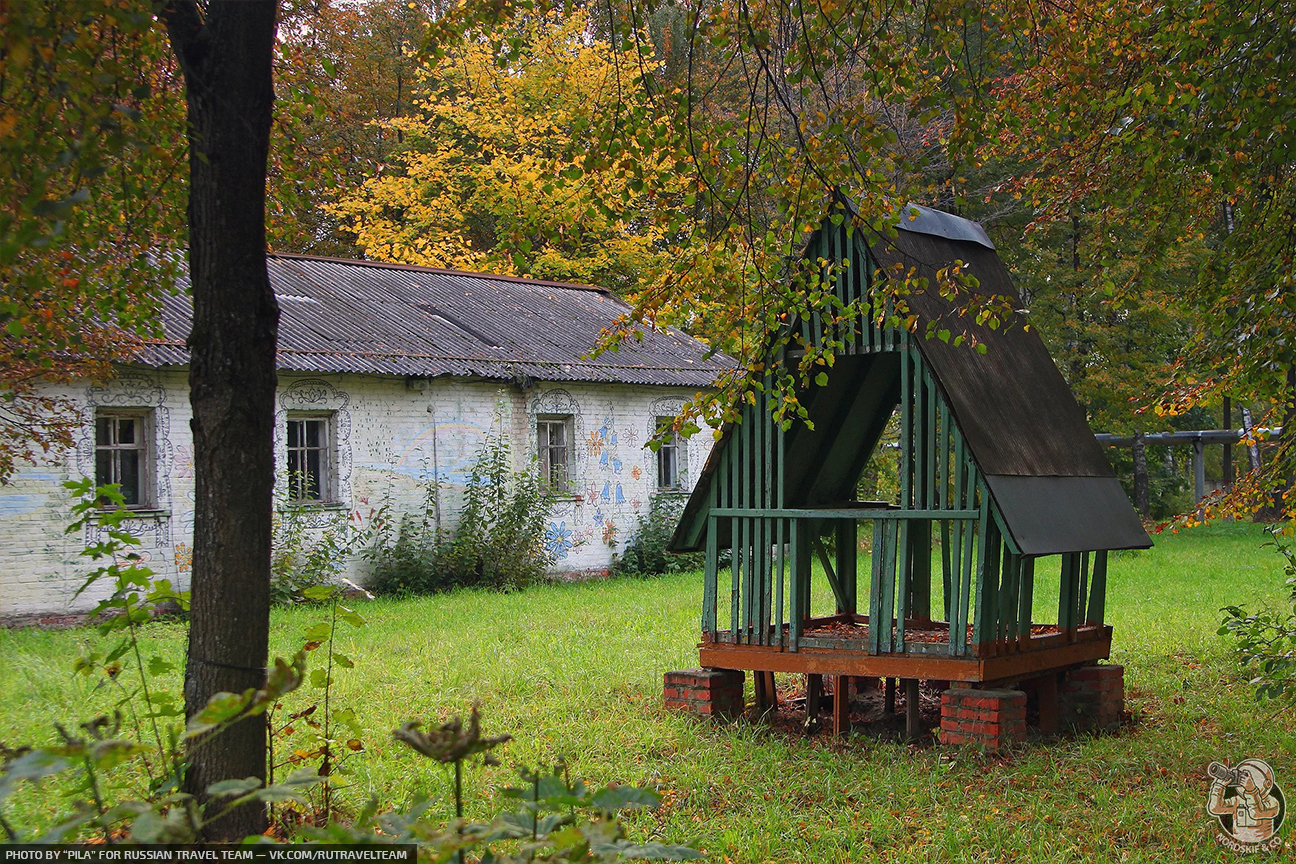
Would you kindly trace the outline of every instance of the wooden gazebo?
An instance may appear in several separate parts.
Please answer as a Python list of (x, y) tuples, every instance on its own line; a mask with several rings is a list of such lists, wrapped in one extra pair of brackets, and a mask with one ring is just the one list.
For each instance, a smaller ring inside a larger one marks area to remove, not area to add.
[[(844, 343), (824, 382), (799, 395), (813, 426), (798, 422), (786, 431), (772, 418), (768, 397), (758, 391), (713, 449), (671, 542), (674, 551), (707, 551), (699, 663), (706, 670), (754, 671), (757, 702), (771, 703), (774, 671), (809, 674), (811, 713), (824, 675), (833, 677), (837, 726), (844, 725), (852, 677), (904, 682), (911, 735), (916, 735), (919, 680), (958, 690), (1015, 688), (1024, 682), (1039, 695), (1042, 725), (1052, 725), (1065, 672), (1109, 657), (1112, 630), (1105, 622), (1108, 552), (1152, 545), (1079, 407), (1038, 335), (1019, 321), (992, 329), (958, 316), (968, 296), (941, 296), (936, 272), (961, 260), (983, 296), (1017, 297), (1006, 268), (980, 225), (942, 212), (909, 206), (893, 239), (851, 227), (853, 214), (814, 233), (804, 254), (820, 265), (842, 305), (865, 298), (860, 315), (831, 331), (816, 315), (791, 323), (793, 339), (768, 357), (769, 364), (795, 363), (797, 350), (831, 337)], [(854, 501), (858, 480), (892, 416), (899, 412), (899, 501)], [(881, 326), (869, 310), (875, 285), (894, 274), (926, 277), (927, 287), (904, 298), (916, 322), (910, 330)], [(819, 561), (836, 612), (812, 616), (812, 562)], [(1045, 560), (1056, 555), (1057, 605), (1036, 595)], [(860, 531), (871, 532), (871, 574), (856, 573)], [(985, 352), (934, 337), (943, 328), (975, 338)], [(729, 548), (732, 564), (723, 582), (720, 552)]]

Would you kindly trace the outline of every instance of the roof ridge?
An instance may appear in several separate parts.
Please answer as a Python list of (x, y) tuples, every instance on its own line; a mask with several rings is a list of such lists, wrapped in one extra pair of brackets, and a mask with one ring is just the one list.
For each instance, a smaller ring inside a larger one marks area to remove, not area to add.
[(266, 258), (281, 258), (373, 267), (391, 270), (421, 272), (518, 283), (530, 285), (596, 292), (607, 295), (616, 300), (623, 302), (612, 290), (602, 286), (594, 286), (550, 280), (542, 280), (525, 277), (405, 264), (392, 262), (375, 261), (298, 253), (269, 251)]

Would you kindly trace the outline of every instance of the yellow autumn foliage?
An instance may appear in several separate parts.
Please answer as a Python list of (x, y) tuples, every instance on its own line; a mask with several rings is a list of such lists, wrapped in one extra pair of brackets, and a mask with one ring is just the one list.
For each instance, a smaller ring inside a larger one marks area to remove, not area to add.
[(385, 124), (400, 135), (404, 146), (373, 176), (331, 208), (371, 259), (601, 285), (629, 295), (658, 278), (667, 262), (665, 237), (652, 208), (671, 206), (682, 190), (642, 187), (632, 192), (628, 168), (611, 153), (602, 168), (586, 172), (591, 143), (582, 133), (604, 122), (600, 114), (631, 99), (633, 110), (647, 107), (627, 93), (638, 62), (632, 53), (619, 54), (608, 43), (593, 37), (584, 11), (562, 16), (548, 15), (517, 24), (519, 37), (498, 56), (486, 39), (467, 42), (438, 64), (421, 67), (415, 112)]

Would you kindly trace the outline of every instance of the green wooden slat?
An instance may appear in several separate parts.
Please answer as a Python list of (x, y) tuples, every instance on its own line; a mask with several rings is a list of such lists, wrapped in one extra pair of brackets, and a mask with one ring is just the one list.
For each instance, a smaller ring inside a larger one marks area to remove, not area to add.
[(776, 599), (776, 616), (774, 622), (778, 636), (778, 645), (783, 648), (784, 600), (784, 589), (786, 562), (785, 557), (786, 527), (786, 520), (779, 518), (776, 522), (776, 569), (775, 573)]
[(914, 505), (911, 494), (911, 474), (913, 462), (913, 450), (911, 430), (912, 424), (912, 391), (910, 358), (906, 352), (902, 352), (900, 365), (901, 375), (900, 424), (900, 455), (898, 469), (900, 485), (900, 506), (905, 509), (913, 509)]
[(1075, 608), (1074, 601), (1074, 589), (1073, 584), (1075, 572), (1078, 568), (1078, 556), (1074, 553), (1067, 553), (1062, 556), (1060, 578), (1058, 618), (1058, 626), (1065, 630), (1074, 627), (1073, 617)]
[(880, 629), (877, 623), (881, 619), (882, 573), (885, 538), (885, 522), (881, 520), (873, 520), (873, 537), (871, 557), (871, 568), (869, 614), (870, 618), (869, 639), (870, 653), (879, 654), (881, 642)]
[(1018, 629), (1019, 638), (1027, 641), (1030, 637), (1030, 632), (1033, 616), (1033, 596), (1035, 557), (1022, 558), (1020, 574)]
[(906, 519), (897, 523), (898, 531), (898, 539), (897, 543), (898, 555), (897, 571), (899, 583), (896, 590), (897, 602), (895, 640), (895, 651), (904, 652), (905, 635), (904, 620), (908, 612), (908, 599), (911, 589), (911, 585), (909, 577), (910, 567), (909, 528), (911, 523)]
[(912, 400), (913, 404), (911, 438), (913, 445), (912, 474), (912, 506), (916, 509), (924, 509), (931, 506), (926, 496), (927, 478), (927, 455), (930, 445), (926, 435), (927, 424), (926, 411), (926, 393), (921, 360), (914, 348), (905, 353), (913, 367), (912, 382)]
[[(749, 645), (756, 625), (756, 565), (753, 560), (754, 542), (752, 519), (744, 518), (739, 522), (743, 529), (743, 625), (747, 640)], [(756, 451), (753, 440), (758, 433), (758, 422), (752, 405), (743, 405), (743, 492), (741, 500), (746, 507), (756, 504), (756, 480), (755, 474)]]
[(1107, 560), (1108, 554), (1106, 550), (1100, 550), (1094, 553), (1093, 576), (1091, 589), (1085, 623), (1100, 626), (1104, 623), (1107, 574)]
[(980, 519), (980, 509), (918, 510), (895, 510), (864, 508), (769, 508), (721, 507), (713, 509), (714, 515), (734, 517), (806, 518), (824, 520), (844, 519), (849, 520), (937, 520), (964, 521)]
[(937, 396), (935, 384), (930, 371), (919, 354), (927, 400), (924, 429), (927, 445), (926, 480), (926, 496), (922, 507), (931, 508), (940, 506), (936, 494), (937, 476), (936, 471), (938, 444), (936, 432), (937, 424)]
[[(950, 650), (956, 655), (961, 655), (965, 640), (965, 635), (959, 625), (962, 618), (963, 551), (965, 535), (965, 526), (961, 521), (954, 525), (954, 535), (952, 549), (952, 561), (949, 609), (946, 619), (950, 625)], [(948, 505), (952, 508), (963, 508), (965, 504), (964, 497), (964, 472), (965, 464), (961, 437), (952, 429), (951, 440), (953, 449), (952, 462), (953, 477)]]
[(994, 620), (998, 599), (996, 571), (998, 565), (997, 544), (991, 542), (993, 534), (987, 495), (982, 487), (981, 509), (982, 516), (978, 523), (977, 586), (973, 624), (973, 644), (983, 645), (994, 632)]
[(998, 641), (1005, 642), (1016, 637), (1020, 566), (1020, 557), (1005, 547), (1003, 554), (1002, 577), (1000, 581), (1000, 611), (998, 631)]
[(938, 401), (938, 424), (940, 438), (937, 449), (939, 456), (939, 473), (937, 486), (938, 492), (936, 506), (943, 508), (947, 507), (950, 494), (950, 445), (949, 414), (943, 399)]
[[(974, 535), (970, 524), (964, 535), (962, 547), (963, 560), (960, 572), (958, 615), (959, 624), (957, 636), (959, 644), (960, 654), (967, 653), (967, 628), (971, 603), (972, 583), (974, 572)], [(970, 462), (964, 465), (964, 501), (969, 505), (973, 505), (976, 500), (975, 493), (977, 482), (976, 474)], [(961, 445), (960, 450), (966, 451)]]
[(798, 642), (801, 631), (802, 611), (801, 612), (799, 585), (803, 542), (801, 520), (790, 520), (789, 555), (789, 650), (794, 651), (798, 650)]
[(885, 653), (894, 651), (893, 632), (892, 628), (895, 610), (895, 600), (897, 522), (885, 522), (884, 556), (882, 582), (882, 602), (880, 626), (882, 628), (880, 650)]
[(785, 481), (786, 475), (785, 446), (786, 434), (781, 425), (776, 425), (777, 463), (776, 486), (777, 493), (774, 502), (776, 507), (781, 508), (785, 507)]
[(702, 625), (703, 632), (712, 636), (717, 632), (717, 591), (718, 569), (718, 518), (712, 515), (708, 520), (708, 528), (706, 544), (706, 559), (704, 581), (703, 616)]
[(758, 616), (759, 644), (765, 645), (769, 644), (769, 625), (771, 616), (772, 584), (772, 569), (770, 560), (772, 548), (769, 536), (769, 519), (759, 519), (757, 523), (759, 568), (758, 572), (759, 612)]
[(1079, 571), (1079, 577), (1075, 599), (1076, 603), (1076, 612), (1074, 618), (1077, 626), (1084, 621), (1086, 616), (1085, 611), (1088, 589), (1089, 563), (1089, 552), (1081, 552), (1081, 563)]

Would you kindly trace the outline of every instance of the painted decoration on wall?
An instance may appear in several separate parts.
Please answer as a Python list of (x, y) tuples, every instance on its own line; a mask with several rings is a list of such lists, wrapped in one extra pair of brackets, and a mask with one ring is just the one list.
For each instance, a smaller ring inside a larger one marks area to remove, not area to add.
[(556, 523), (552, 521), (546, 530), (544, 540), (545, 548), (555, 559), (560, 560), (566, 559), (574, 544), (573, 539), (573, 533), (564, 520)]

